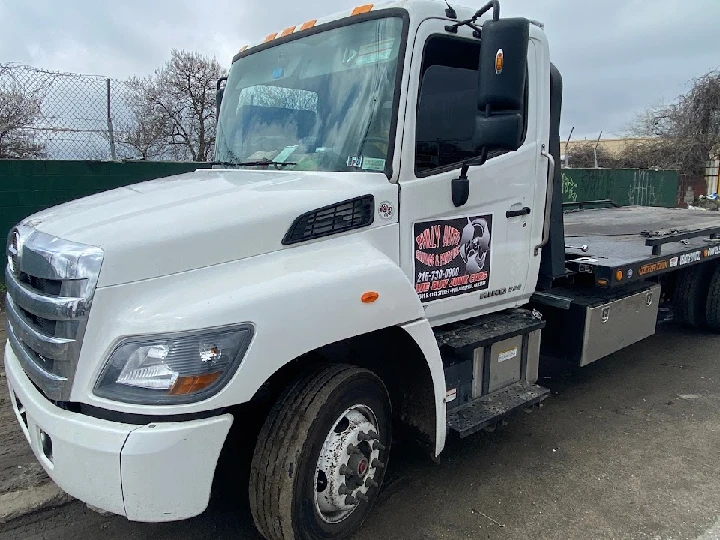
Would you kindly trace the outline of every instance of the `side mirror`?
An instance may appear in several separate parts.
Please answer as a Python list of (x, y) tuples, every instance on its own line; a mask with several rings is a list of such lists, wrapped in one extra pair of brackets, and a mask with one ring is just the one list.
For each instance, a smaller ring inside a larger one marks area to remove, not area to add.
[(523, 114), (511, 112), (503, 113), (493, 114), (489, 116), (479, 115), (476, 119), (474, 139), (473, 140), (475, 148), (486, 148), (488, 151), (493, 150), (499, 150), (514, 151), (521, 148), (524, 130)]
[(478, 94), (478, 102), (479, 114), (476, 123), (475, 147), (489, 150), (516, 150), (521, 146), (523, 133), (523, 115), (527, 69), (527, 57), (529, 41), (529, 20), (522, 18), (510, 18), (498, 20), (488, 20), (482, 26)]
[(228, 77), (227, 76), (219, 78), (216, 85), (216, 121), (219, 117), (220, 109), (224, 93), (225, 87), (221, 84), (227, 81)]

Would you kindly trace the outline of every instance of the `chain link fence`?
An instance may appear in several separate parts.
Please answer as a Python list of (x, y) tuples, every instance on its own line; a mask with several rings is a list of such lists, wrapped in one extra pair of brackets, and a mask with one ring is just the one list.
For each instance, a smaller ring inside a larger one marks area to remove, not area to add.
[[(132, 141), (140, 125), (133, 104), (136, 97), (130, 83), (100, 76), (54, 72), (18, 64), (0, 64), (0, 158), (29, 158), (93, 160), (133, 159), (144, 158), (128, 141)], [(166, 159), (177, 159), (177, 155), (168, 155)], [(162, 151), (155, 158), (163, 159)]]

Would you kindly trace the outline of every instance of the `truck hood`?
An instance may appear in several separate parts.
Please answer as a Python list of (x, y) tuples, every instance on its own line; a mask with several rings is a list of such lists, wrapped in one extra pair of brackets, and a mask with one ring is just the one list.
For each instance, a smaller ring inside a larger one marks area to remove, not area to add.
[[(390, 183), (384, 175), (375, 173), (332, 173), (207, 169), (145, 182), (97, 194), (60, 205), (30, 216), (23, 222), (47, 233), (68, 240), (103, 248), (104, 257), (99, 286), (116, 285), (209, 266), (288, 248), (281, 241), (295, 218), (306, 212), (361, 195), (374, 194), (377, 207), (382, 200), (397, 205), (397, 186)], [(373, 227), (389, 223), (376, 217)]]

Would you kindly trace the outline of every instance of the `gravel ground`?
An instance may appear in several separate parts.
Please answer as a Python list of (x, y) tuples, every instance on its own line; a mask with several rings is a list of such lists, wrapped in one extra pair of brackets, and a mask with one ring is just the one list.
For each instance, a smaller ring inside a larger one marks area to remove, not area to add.
[[(394, 453), (388, 475), (390, 482), (367, 522), (354, 540), (522, 539), (527, 538), (557, 540), (584, 539), (720, 540), (720, 337), (669, 326), (654, 337), (577, 372), (555, 374), (541, 381), (554, 392), (543, 408), (511, 418), (505, 427), (460, 441), (451, 441), (438, 466), (404, 449)], [(200, 517), (186, 522), (155, 525), (131, 523), (122, 518), (96, 514), (79, 502), (40, 512), (0, 526), (0, 539), (114, 540), (219, 539), (260, 540), (243, 505), (236, 509), (231, 493)], [(43, 482), (8, 405), (4, 383), (0, 377), (0, 428), (4, 438), (0, 451), (0, 489)]]

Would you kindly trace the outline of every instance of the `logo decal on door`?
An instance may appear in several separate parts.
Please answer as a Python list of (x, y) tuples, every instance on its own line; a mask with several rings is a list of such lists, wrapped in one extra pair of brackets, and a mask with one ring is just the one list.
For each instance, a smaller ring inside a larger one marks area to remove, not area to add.
[(489, 285), (491, 256), (492, 214), (476, 216), (437, 220), (414, 224), (414, 272), (416, 290), (422, 302), (427, 302), (487, 289)]

